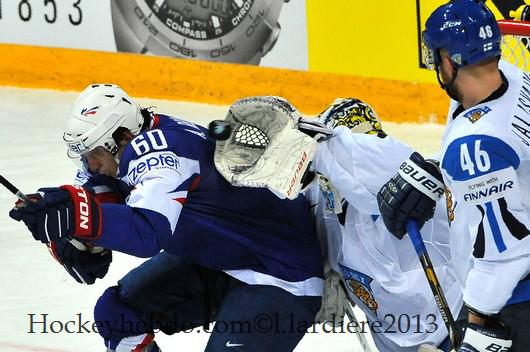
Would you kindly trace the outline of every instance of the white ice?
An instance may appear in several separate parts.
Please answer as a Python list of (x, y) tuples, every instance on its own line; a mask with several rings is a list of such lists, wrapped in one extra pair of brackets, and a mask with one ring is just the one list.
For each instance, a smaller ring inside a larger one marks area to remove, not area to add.
[[(7, 352), (83, 352), (106, 351), (97, 333), (78, 332), (79, 325), (69, 325), (74, 334), (63, 331), (56, 333), (50, 331), (49, 325), (54, 321), (77, 321), (79, 313), (83, 322), (93, 320), (92, 309), (100, 294), (130, 270), (141, 263), (140, 259), (116, 253), (108, 275), (91, 286), (77, 284), (51, 257), (44, 245), (35, 242), (23, 224), (17, 223), (8, 217), (8, 212), (17, 198), (2, 187), (0, 191), (0, 256), (1, 260), (0, 277), (0, 352)], [(41, 187), (62, 185), (71, 183), (76, 167), (66, 156), (61, 131), (68, 111), (77, 94), (46, 90), (0, 88), (0, 173), (24, 192), (30, 193)], [(227, 107), (201, 104), (145, 99), (137, 99), (142, 106), (156, 106), (158, 111), (177, 116), (205, 125), (211, 120), (224, 118)], [(436, 125), (393, 124), (388, 123), (383, 126), (391, 134), (403, 140), (424, 153), (436, 153), (444, 126)], [(319, 329), (319, 333), (307, 334), (296, 348), (296, 352), (329, 351), (361, 351), (354, 334), (345, 333), (326, 334)], [(199, 330), (168, 336), (156, 336), (163, 351), (202, 351), (208, 338), (207, 334)], [(34, 333), (30, 333), (30, 317), (32, 313), (35, 322), (43, 321), (43, 314), (47, 314), (48, 332), (43, 334), (42, 324), (33, 324)], [(60, 330), (60, 323), (52, 323), (56, 331)], [(358, 314), (359, 320), (364, 320), (363, 315)]]

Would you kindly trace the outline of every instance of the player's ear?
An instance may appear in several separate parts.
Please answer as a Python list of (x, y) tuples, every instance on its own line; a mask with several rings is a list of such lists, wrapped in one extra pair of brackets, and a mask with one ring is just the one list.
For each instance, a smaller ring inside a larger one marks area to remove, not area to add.
[(446, 65), (446, 67), (455, 69), (455, 66), (447, 50), (443, 49), (439, 49), (441, 50), (438, 50), (438, 55), (440, 56), (441, 64), (442, 65)]

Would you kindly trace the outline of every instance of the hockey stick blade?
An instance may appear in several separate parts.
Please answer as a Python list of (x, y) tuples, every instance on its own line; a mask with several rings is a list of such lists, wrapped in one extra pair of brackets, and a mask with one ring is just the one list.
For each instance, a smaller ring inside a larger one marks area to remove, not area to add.
[(415, 220), (409, 219), (406, 224), (408, 234), (416, 252), (421, 264), (428, 282), (445, 325), (448, 331), (449, 337), (454, 349), (458, 347), (461, 341), (460, 332), (456, 326), (454, 319), (438, 279), (419, 230)]

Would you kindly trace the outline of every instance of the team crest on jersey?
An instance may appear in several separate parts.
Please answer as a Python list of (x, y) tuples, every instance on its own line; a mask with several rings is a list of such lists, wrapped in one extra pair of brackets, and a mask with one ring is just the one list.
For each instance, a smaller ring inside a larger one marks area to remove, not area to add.
[(470, 111), (465, 114), (464, 113), (464, 117), (468, 119), (471, 123), (475, 123), (476, 122), (483, 116), (491, 111), (490, 107), (485, 106), (483, 107), (477, 108)]
[(348, 290), (352, 293), (375, 314), (377, 314), (378, 304), (374, 297), (370, 284), (373, 280), (372, 278), (365, 274), (352, 269), (345, 266), (339, 263), (340, 268)]

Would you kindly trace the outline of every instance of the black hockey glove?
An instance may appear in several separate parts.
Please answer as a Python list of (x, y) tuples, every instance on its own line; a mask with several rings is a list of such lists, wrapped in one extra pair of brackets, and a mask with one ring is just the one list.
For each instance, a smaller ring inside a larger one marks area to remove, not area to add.
[(93, 284), (97, 278), (102, 278), (107, 274), (112, 258), (112, 253), (110, 250), (89, 248), (84, 251), (77, 248), (66, 239), (58, 239), (57, 241), (53, 241), (47, 245), (49, 250), (52, 255), (78, 283)]
[(377, 198), (379, 208), (381, 215), (388, 230), (398, 238), (401, 239), (406, 233), (406, 221), (409, 219), (416, 219), (420, 230), (424, 223), (433, 217), (437, 200), (444, 194), (444, 186), (441, 173), (437, 165), (434, 161), (426, 160), (418, 153), (414, 152), (409, 159), (402, 163), (398, 172), (392, 179), (385, 183), (378, 193)]
[(42, 198), (21, 207), (19, 203), (9, 212), (9, 216), (17, 221), (23, 221), (30, 231), (35, 239), (44, 243), (48, 243), (62, 238), (75, 237), (83, 242), (98, 239), (101, 234), (101, 211), (98, 200), (88, 190), (78, 186), (63, 186), (59, 188), (43, 188), (38, 191), (43, 194)]

